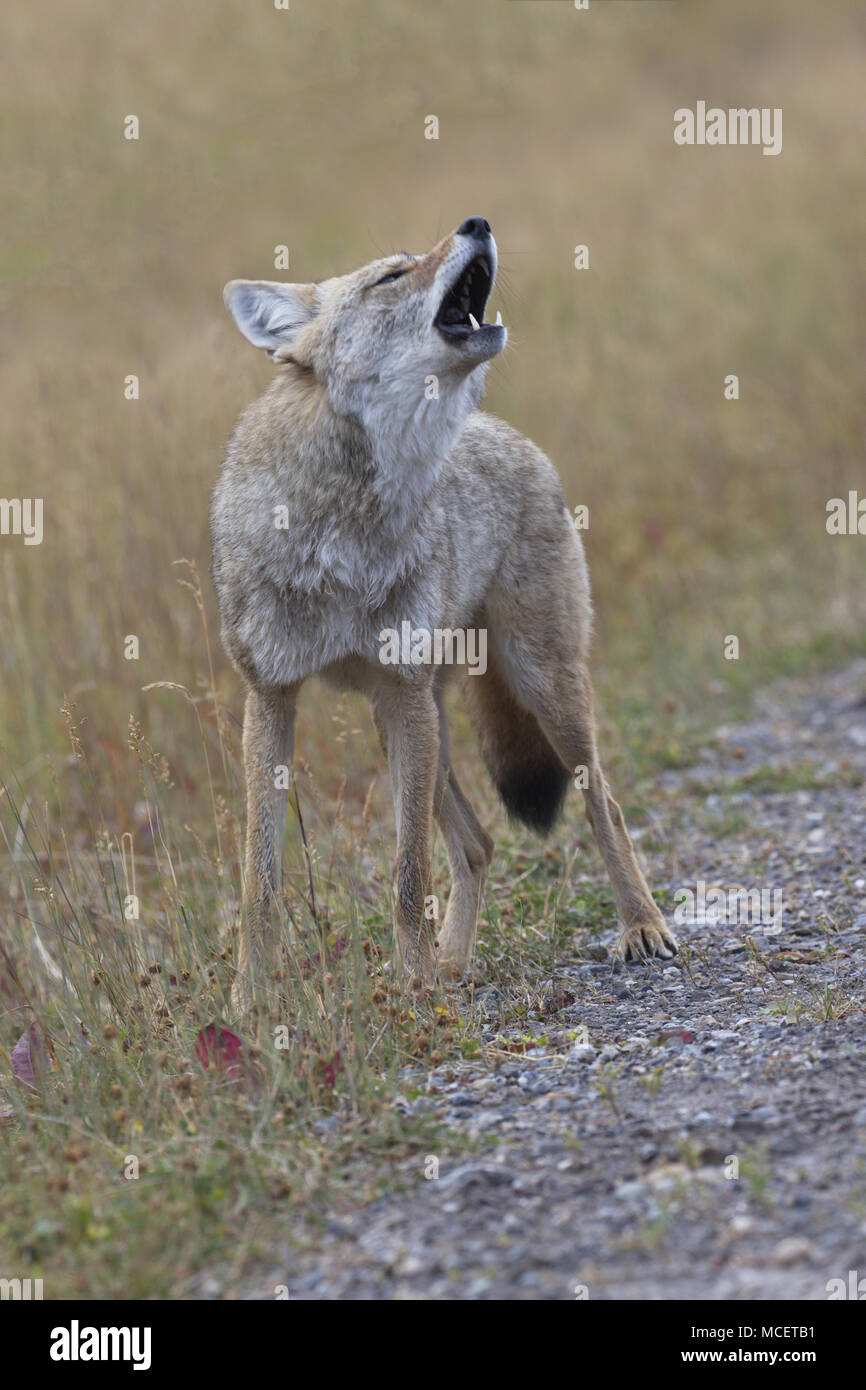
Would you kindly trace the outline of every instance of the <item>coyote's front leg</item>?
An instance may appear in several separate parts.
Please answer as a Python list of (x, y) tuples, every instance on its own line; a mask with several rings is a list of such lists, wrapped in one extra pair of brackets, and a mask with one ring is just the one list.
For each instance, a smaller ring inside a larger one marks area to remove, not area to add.
[(425, 898), (429, 891), (433, 808), (439, 755), (438, 713), (431, 681), (392, 681), (378, 690), (373, 698), (374, 714), (379, 734), (387, 753), (397, 825), (397, 856), (395, 866), (395, 949), (403, 969), (410, 974), (418, 973), (427, 985), (433, 982), (434, 968), (432, 925), (425, 917)]
[(297, 687), (250, 688), (246, 700), (243, 735), (243, 746), (247, 801), (247, 818), (244, 893), (237, 974), (231, 997), (235, 1011), (247, 1010), (275, 962), (273, 900), (280, 887), (281, 844), (287, 801), (286, 777), (277, 778), (277, 768), (289, 766), (293, 755)]

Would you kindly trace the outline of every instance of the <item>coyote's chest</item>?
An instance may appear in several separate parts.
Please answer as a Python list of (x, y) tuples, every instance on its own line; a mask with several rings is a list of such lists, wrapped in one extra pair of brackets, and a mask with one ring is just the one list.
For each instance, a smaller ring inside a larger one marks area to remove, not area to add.
[[(225, 563), (218, 566), (221, 580), (229, 591), (222, 609), (235, 615), (223, 634), (230, 651), (234, 645), (241, 666), (251, 666), (266, 683), (291, 684), (346, 658), (378, 659), (382, 631), (410, 622), (415, 627), (434, 628), (449, 605), (442, 582), (443, 512), (431, 498), (423, 514), (400, 530), (358, 490), (351, 496), (316, 495), (309, 488), (302, 497), (273, 483), (267, 509), (257, 507), (258, 527), (241, 538), (236, 530), (228, 549), (231, 558), (245, 556), (239, 565)], [(253, 510), (240, 505), (235, 511), (236, 522), (243, 523)]]
[(335, 606), (360, 613), (374, 612), (409, 585), (424, 568), (429, 567), (432, 538), (439, 529), (438, 509), (431, 508), (427, 526), (418, 516), (400, 528), (393, 518), (384, 517), (358, 499), (354, 509), (349, 498), (341, 498), (339, 506), (321, 508), (276, 506), (274, 532), (268, 544), (268, 571), (289, 602), (305, 599), (312, 605), (318, 604), (323, 610)]

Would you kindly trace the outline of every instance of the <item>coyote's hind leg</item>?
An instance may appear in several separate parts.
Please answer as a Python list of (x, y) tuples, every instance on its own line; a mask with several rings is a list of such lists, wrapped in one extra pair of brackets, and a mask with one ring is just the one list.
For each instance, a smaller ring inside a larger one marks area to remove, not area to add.
[(583, 770), (586, 813), (611, 883), (621, 929), (617, 953), (626, 960), (655, 956), (668, 960), (678, 953), (677, 941), (653, 899), (637, 860), (621, 809), (610, 793), (599, 759), (596, 745), (592, 687), (588, 672), (582, 662), (559, 667), (554, 675), (552, 696), (536, 706), (536, 715), (551, 743), (569, 770)]

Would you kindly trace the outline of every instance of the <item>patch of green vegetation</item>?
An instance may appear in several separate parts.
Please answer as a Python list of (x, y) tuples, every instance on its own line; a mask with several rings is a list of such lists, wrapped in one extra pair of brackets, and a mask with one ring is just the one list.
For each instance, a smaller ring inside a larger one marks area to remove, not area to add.
[(774, 1204), (772, 1181), (772, 1171), (766, 1144), (747, 1148), (739, 1157), (739, 1179), (745, 1182), (750, 1199), (757, 1205), (770, 1210)]
[(702, 818), (707, 831), (714, 839), (718, 840), (747, 832), (752, 824), (752, 818), (748, 812), (747, 808), (737, 804), (725, 806), (724, 810), (707, 813)]
[(762, 765), (726, 782), (725, 791), (732, 792), (741, 790), (764, 794), (784, 793), (802, 790), (816, 790), (841, 786), (852, 788), (862, 784), (862, 774), (855, 767), (841, 767), (831, 775), (822, 772), (816, 763), (805, 760), (798, 764)]

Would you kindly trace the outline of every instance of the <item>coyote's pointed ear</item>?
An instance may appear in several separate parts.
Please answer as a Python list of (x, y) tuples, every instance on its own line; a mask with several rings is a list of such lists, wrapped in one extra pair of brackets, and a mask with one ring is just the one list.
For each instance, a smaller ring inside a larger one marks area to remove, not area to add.
[(319, 307), (316, 285), (261, 281), (233, 280), (226, 285), (223, 294), (224, 300), (242, 334), (255, 346), (267, 350), (271, 356), (279, 349), (289, 348), (301, 330), (315, 317)]

